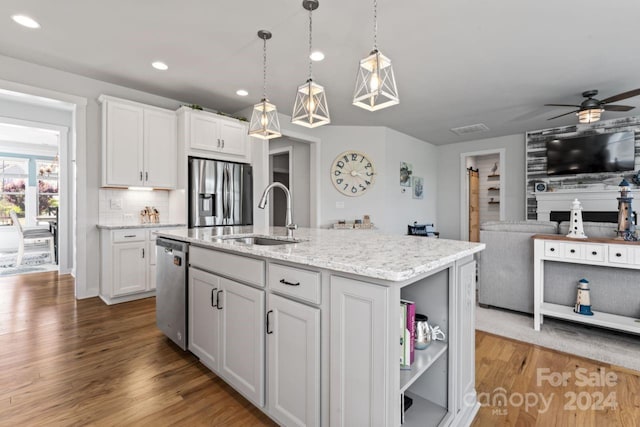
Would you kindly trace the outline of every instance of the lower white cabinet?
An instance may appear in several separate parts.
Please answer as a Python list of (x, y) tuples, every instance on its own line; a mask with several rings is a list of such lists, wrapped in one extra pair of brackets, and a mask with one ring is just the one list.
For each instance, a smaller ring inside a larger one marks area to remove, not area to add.
[(280, 424), (288, 426), (320, 426), (320, 309), (303, 304), (271, 293), (268, 298), (267, 325), (268, 375), (269, 412)]
[(156, 288), (156, 237), (154, 233), (159, 229), (141, 228), (113, 229), (103, 228), (100, 232), (101, 262), (100, 285), (100, 296), (108, 305), (153, 296)]
[(264, 308), (265, 300), (264, 291), (191, 267), (189, 271), (189, 337), (188, 348), (194, 354), (208, 367), (223, 378), (248, 399), (258, 406), (264, 406), (264, 380), (265, 376), (264, 357)]
[(189, 271), (188, 290), (189, 299), (188, 322), (188, 349), (199, 358), (202, 363), (215, 372), (219, 372), (220, 324), (220, 311), (217, 307), (216, 300), (217, 294), (220, 289), (220, 277), (191, 267)]
[(260, 407), (264, 406), (264, 379), (265, 375), (264, 356), (265, 295), (264, 291), (226, 279), (220, 279), (220, 293), (217, 301), (221, 314), (221, 346), (220, 373), (225, 380), (251, 401)]
[(121, 243), (114, 243), (112, 246), (113, 271), (112, 282), (112, 296), (121, 296), (133, 293), (142, 292), (146, 291), (147, 287), (146, 277), (147, 263), (145, 257), (146, 253), (146, 242)]

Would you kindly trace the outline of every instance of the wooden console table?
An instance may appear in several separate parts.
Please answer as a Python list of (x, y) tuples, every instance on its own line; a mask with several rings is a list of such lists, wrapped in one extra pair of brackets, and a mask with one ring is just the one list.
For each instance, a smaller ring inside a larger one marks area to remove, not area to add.
[(559, 235), (548, 235), (539, 234), (532, 236), (534, 243), (534, 329), (539, 332), (544, 316), (549, 316), (562, 319), (640, 334), (640, 323), (634, 318), (596, 311), (592, 317), (575, 313), (573, 307), (550, 303), (544, 301), (544, 261), (550, 261), (608, 267), (640, 270), (640, 243), (620, 240), (600, 238), (575, 239)]

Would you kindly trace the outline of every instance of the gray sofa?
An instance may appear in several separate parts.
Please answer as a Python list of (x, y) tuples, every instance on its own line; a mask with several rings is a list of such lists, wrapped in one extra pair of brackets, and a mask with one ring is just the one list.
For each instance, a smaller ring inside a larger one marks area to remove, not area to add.
[[(544, 221), (501, 221), (481, 224), (480, 241), (486, 244), (486, 250), (480, 253), (479, 258), (478, 302), (483, 305), (498, 307), (533, 314), (533, 241), (530, 237), (536, 234), (567, 234), (569, 226), (567, 222), (560, 223)], [(640, 271), (632, 270), (553, 262), (545, 262), (545, 301), (572, 306), (575, 302), (577, 281), (585, 276), (591, 283), (591, 300), (595, 310), (636, 317), (640, 316)], [(589, 237), (615, 237), (616, 223), (584, 222), (585, 234)]]

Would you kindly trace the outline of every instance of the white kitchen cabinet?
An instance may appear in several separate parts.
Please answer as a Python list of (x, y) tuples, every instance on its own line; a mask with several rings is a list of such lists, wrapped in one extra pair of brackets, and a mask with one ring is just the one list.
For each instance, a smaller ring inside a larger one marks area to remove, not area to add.
[(113, 269), (112, 296), (121, 296), (133, 293), (144, 292), (147, 286), (146, 279), (146, 275), (147, 265), (145, 257), (147, 255), (145, 242), (133, 242), (131, 243), (116, 243), (112, 245)]
[[(398, 340), (389, 340), (390, 319), (388, 318), (389, 288), (337, 276), (331, 276), (331, 372), (330, 376), (331, 388), (331, 426), (361, 426), (386, 425), (386, 420), (390, 420), (389, 409), (390, 396), (397, 396), (390, 390), (388, 379), (390, 367), (389, 355), (391, 345), (395, 346)], [(399, 370), (398, 357), (394, 365)]]
[(188, 329), (189, 333), (188, 342), (188, 349), (199, 358), (201, 362), (215, 372), (219, 372), (220, 337), (220, 311), (216, 304), (220, 291), (220, 277), (194, 268), (189, 268), (189, 276)]
[[(475, 263), (470, 256), (417, 281), (396, 284), (392, 286), (336, 276), (331, 276), (331, 426), (371, 425), (376, 426), (399, 426), (404, 419), (403, 426), (469, 426), (479, 407), (475, 398), (474, 341), (474, 309)], [(398, 362), (400, 354), (398, 322), (401, 298), (416, 303), (416, 313), (427, 315), (431, 326), (439, 326), (446, 336), (446, 340), (432, 342), (425, 350), (416, 350), (415, 361), (408, 370), (401, 370)], [(401, 403), (404, 394), (413, 399), (413, 404), (403, 415)]]
[(265, 294), (263, 290), (258, 289), (223, 278), (220, 282), (220, 294), (218, 302), (221, 315), (221, 329), (220, 333), (221, 345), (220, 373), (225, 380), (252, 402), (260, 407), (264, 406), (264, 383), (265, 373), (264, 356)]
[(178, 109), (179, 132), (182, 142), (186, 144), (186, 155), (192, 156), (244, 162), (249, 162), (248, 131), (247, 124), (235, 119), (224, 117), (213, 113), (196, 110), (186, 107)]
[[(100, 233), (101, 265), (100, 280), (100, 297), (108, 304), (123, 302), (155, 295), (156, 283), (156, 249), (155, 245), (156, 237), (154, 233), (159, 228), (135, 228), (117, 229), (101, 228)], [(167, 230), (171, 228), (163, 228)]]
[(119, 187), (140, 186), (170, 189), (175, 188), (177, 183), (177, 120), (175, 112), (125, 100), (102, 95), (99, 99), (102, 105), (102, 187)]
[(271, 293), (268, 298), (267, 324), (268, 376), (269, 413), (281, 424), (287, 426), (320, 426), (320, 309), (303, 304)]

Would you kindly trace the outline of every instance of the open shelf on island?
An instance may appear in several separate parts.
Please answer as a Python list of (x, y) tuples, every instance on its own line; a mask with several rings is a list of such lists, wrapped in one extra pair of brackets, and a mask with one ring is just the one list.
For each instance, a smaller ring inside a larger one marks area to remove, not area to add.
[(593, 316), (588, 316), (575, 313), (572, 306), (567, 306), (550, 303), (543, 303), (540, 312), (543, 315), (588, 324), (640, 334), (640, 323), (634, 318), (606, 313), (595, 311)]
[(447, 413), (447, 409), (439, 405), (410, 392), (406, 392), (405, 395), (413, 399), (413, 405), (404, 413), (404, 427), (413, 427), (438, 426)]
[(439, 341), (434, 341), (425, 350), (415, 350), (415, 359), (410, 369), (400, 369), (400, 389), (401, 393), (405, 391), (417, 379), (447, 351), (448, 346), (445, 342)]

